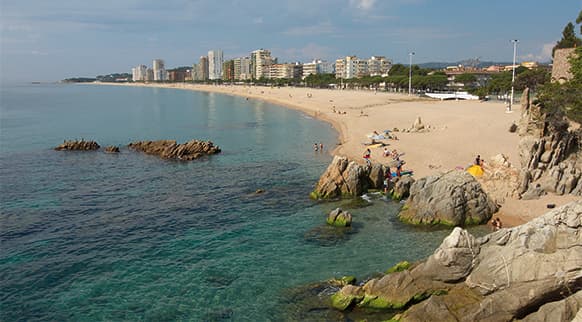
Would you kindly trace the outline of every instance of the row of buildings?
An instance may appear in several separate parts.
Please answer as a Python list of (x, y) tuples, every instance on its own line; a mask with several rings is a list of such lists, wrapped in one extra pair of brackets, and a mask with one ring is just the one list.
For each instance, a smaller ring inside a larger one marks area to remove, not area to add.
[(222, 50), (210, 50), (207, 56), (203, 56), (190, 68), (180, 68), (166, 71), (164, 61), (160, 59), (153, 60), (152, 69), (142, 64), (132, 68), (133, 81), (200, 81), (213, 80), (242, 81), (256, 79), (295, 79), (304, 78), (312, 74), (335, 74), (337, 78), (347, 79), (365, 76), (386, 75), (391, 67), (391, 61), (383, 56), (373, 56), (368, 59), (361, 59), (355, 56), (348, 56), (337, 60), (333, 63), (318, 59), (312, 61), (308, 63), (279, 63), (277, 58), (273, 57), (270, 51), (265, 49), (259, 49), (251, 52), (249, 56), (239, 57), (225, 61)]

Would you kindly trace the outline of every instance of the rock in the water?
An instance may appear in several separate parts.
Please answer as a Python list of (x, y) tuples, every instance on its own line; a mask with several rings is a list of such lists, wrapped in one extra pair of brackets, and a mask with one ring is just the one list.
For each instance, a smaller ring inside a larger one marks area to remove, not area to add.
[(413, 183), (410, 188), (410, 196), (407, 200), (404, 207), (398, 216), (402, 221), (414, 224), (442, 224), (451, 226), (479, 224), (486, 223), (497, 210), (497, 205), (488, 197), (474, 177), (464, 171), (453, 170), (442, 174), (421, 178)]
[(148, 154), (156, 155), (166, 159), (186, 160), (187, 161), (196, 159), (206, 155), (215, 154), (221, 152), (220, 148), (209, 141), (204, 141), (192, 140), (182, 144), (178, 144), (173, 140), (160, 140), (156, 141), (141, 141), (130, 143), (128, 146), (133, 149), (144, 152)]
[(58, 151), (64, 150), (91, 151), (97, 150), (101, 147), (94, 141), (76, 140), (72, 140), (70, 141), (65, 141), (60, 145), (54, 148), (54, 149)]
[(115, 146), (108, 146), (105, 148), (105, 152), (108, 153), (119, 153), (120, 151), (119, 147)]
[(352, 220), (352, 215), (349, 213), (344, 211), (340, 208), (337, 208), (333, 210), (327, 215), (326, 223), (330, 225), (340, 227), (347, 227), (351, 226)]
[(364, 286), (346, 286), (332, 297), (332, 305), (339, 309), (349, 310), (353, 306), (378, 308), (407, 309), (400, 317), (402, 321), (510, 321), (523, 319), (529, 321), (570, 321), (582, 305), (581, 293), (582, 287), (582, 199), (556, 209), (524, 225), (497, 231), (481, 238), (475, 238), (464, 229), (456, 228), (430, 257), (413, 268), (368, 281)]
[(333, 160), (319, 180), (315, 189), (310, 196), (315, 199), (330, 199), (344, 196), (348, 196), (352, 197), (359, 196), (366, 192), (371, 188), (378, 189), (383, 189), (383, 176), (384, 172), (383, 167), (379, 165), (375, 165), (371, 167), (360, 165), (353, 161), (349, 161), (346, 157), (334, 156)]

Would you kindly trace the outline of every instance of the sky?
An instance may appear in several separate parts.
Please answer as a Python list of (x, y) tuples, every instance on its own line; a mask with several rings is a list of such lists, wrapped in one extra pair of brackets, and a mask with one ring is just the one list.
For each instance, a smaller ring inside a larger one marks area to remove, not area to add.
[(453, 62), (470, 58), (479, 58), (483, 61), (511, 61), (513, 57), (512, 39), (518, 39), (518, 61), (549, 61), (552, 48), (567, 23), (575, 20), (582, 7), (582, 0), (275, 0), (11, 0), (0, 0), (0, 82), (53, 81), (80, 76), (90, 77), (117, 72), (130, 72), (132, 67), (141, 64), (151, 66), (154, 58), (164, 59), (168, 68), (191, 65), (212, 49), (222, 49), (226, 59), (249, 55), (250, 51), (261, 48), (269, 49), (280, 62), (309, 61), (317, 57), (331, 61), (346, 55), (365, 57), (376, 55), (385, 56), (396, 62), (409, 63), (409, 52), (415, 52), (412, 63), (435, 62)]

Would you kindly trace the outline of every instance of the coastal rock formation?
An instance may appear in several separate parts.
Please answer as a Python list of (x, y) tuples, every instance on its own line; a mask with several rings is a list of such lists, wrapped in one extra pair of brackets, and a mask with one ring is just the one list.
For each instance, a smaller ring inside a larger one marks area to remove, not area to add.
[(410, 194), (410, 189), (412, 185), (415, 181), (411, 176), (401, 176), (403, 177), (396, 178), (396, 180), (390, 192), (392, 199), (397, 200), (402, 200), (408, 198)]
[(567, 194), (582, 195), (582, 129), (573, 130), (569, 127), (569, 123), (560, 113), (548, 114), (539, 106), (531, 103), (529, 99), (529, 91), (525, 90), (522, 101), (523, 111), (519, 126), (519, 133), (521, 137), (519, 149), (522, 171), (520, 175), (520, 182), (518, 193), (531, 195), (528, 190), (540, 188), (546, 192), (550, 192), (560, 195)]
[(133, 149), (150, 154), (159, 156), (166, 159), (188, 160), (193, 160), (201, 157), (205, 155), (215, 154), (221, 152), (220, 148), (209, 141), (202, 141), (194, 140), (181, 144), (177, 144), (175, 140), (159, 140), (157, 141), (141, 141), (130, 143), (128, 146)]
[(119, 147), (115, 146), (108, 146), (105, 148), (105, 152), (108, 153), (119, 153), (120, 151)]
[(453, 226), (486, 223), (498, 209), (497, 205), (488, 197), (474, 177), (464, 171), (453, 170), (442, 174), (425, 177), (414, 182), (410, 188), (410, 196), (407, 200), (404, 207), (398, 216), (402, 221), (414, 224), (441, 224)]
[(343, 211), (341, 208), (337, 208), (333, 210), (327, 215), (326, 223), (329, 225), (341, 227), (347, 227), (351, 226), (352, 220), (352, 216), (349, 212)]
[(370, 167), (358, 164), (353, 161), (349, 161), (346, 157), (334, 156), (333, 160), (319, 180), (315, 189), (310, 196), (315, 199), (328, 199), (346, 196), (359, 196), (371, 189), (383, 189), (384, 166), (376, 164)]
[(78, 140), (64, 141), (63, 143), (53, 149), (58, 151), (65, 150), (88, 151), (92, 151), (97, 150), (101, 147), (94, 141), (86, 141), (82, 139), (83, 140)]
[(485, 170), (483, 176), (477, 178), (483, 189), (492, 200), (497, 204), (503, 204), (506, 199), (520, 197), (516, 190), (519, 185), (519, 178), (520, 174), (519, 170), (513, 167), (506, 156), (502, 154), (498, 154), (485, 163)]
[(582, 272), (582, 204), (581, 200), (556, 209), (524, 225), (498, 231), (478, 239), (463, 229), (456, 227), (435, 252), (425, 261), (412, 265), (409, 269), (370, 280), (361, 286), (346, 285), (331, 297), (332, 306), (341, 310), (348, 310), (354, 306), (381, 309), (407, 309), (397, 319), (403, 321), (508, 321), (516, 319), (524, 319), (530, 321), (547, 321), (546, 317), (553, 321), (570, 321), (581, 306)]

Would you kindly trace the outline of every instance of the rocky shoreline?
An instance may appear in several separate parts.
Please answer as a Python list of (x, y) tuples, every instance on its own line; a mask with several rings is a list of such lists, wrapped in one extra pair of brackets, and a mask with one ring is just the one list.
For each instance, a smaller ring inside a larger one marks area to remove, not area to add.
[[(140, 141), (129, 143), (128, 148), (148, 154), (158, 156), (165, 159), (171, 159), (189, 161), (194, 160), (206, 155), (210, 155), (220, 153), (221, 149), (210, 141), (205, 141), (193, 140), (179, 145), (175, 140), (159, 140), (157, 141)], [(95, 151), (100, 149), (100, 145), (94, 141), (87, 141), (83, 140), (75, 140), (65, 141), (60, 145), (54, 148), (54, 150), (61, 151)], [(104, 151), (107, 153), (120, 153), (119, 146), (107, 146)]]

